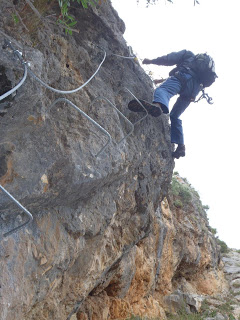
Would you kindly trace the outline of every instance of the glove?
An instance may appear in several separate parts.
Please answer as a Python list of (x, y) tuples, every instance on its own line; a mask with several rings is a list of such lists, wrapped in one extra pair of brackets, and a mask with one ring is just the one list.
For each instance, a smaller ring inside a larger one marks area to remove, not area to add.
[(151, 64), (152, 62), (152, 60), (150, 59), (146, 59), (146, 58), (141, 62), (144, 64)]

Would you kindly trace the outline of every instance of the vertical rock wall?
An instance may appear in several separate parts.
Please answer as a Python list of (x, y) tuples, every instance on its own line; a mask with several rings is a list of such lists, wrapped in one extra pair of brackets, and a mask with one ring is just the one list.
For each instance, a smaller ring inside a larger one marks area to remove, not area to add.
[[(1, 69), (2, 93), (19, 82), (23, 74), (23, 67), (8, 49), (3, 48), (5, 38), (10, 39), (15, 47), (22, 52), (25, 60), (29, 62), (31, 70), (50, 86), (64, 90), (71, 90), (86, 82), (97, 69), (104, 57), (103, 47), (107, 56), (100, 70), (84, 89), (65, 96), (109, 132), (113, 140), (99, 157), (94, 157), (107, 142), (106, 136), (97, 128), (68, 104), (60, 102), (50, 109), (51, 104), (61, 95), (45, 88), (29, 75), (21, 89), (1, 102), (0, 132), (1, 142), (0, 183), (33, 214), (34, 220), (24, 229), (6, 238), (2, 236), (7, 231), (25, 221), (26, 217), (17, 209), (15, 204), (1, 192), (0, 203), (1, 226), (1, 319), (16, 319), (16, 314), (22, 319), (67, 319), (94, 289), (114, 277), (119, 267), (124, 265), (122, 296), (128, 291), (130, 277), (134, 276), (134, 267), (124, 263), (131, 257), (134, 262), (135, 245), (151, 233), (153, 220), (158, 203), (167, 191), (173, 166), (167, 118), (153, 119), (149, 117), (135, 126), (134, 133), (122, 142), (117, 144), (132, 129), (110, 104), (100, 99), (92, 104), (95, 98), (104, 97), (117, 106), (130, 121), (135, 122), (143, 116), (130, 113), (126, 107), (132, 96), (126, 91), (125, 86), (138, 97), (151, 100), (152, 92), (151, 81), (135, 61), (111, 55), (112, 52), (126, 57), (130, 54), (122, 35), (124, 25), (108, 2), (98, 7), (86, 10), (78, 6), (72, 12), (78, 21), (77, 28), (81, 31), (67, 37), (58, 26), (44, 27), (41, 22), (36, 30), (30, 29), (37, 16), (25, 4), (19, 1), (16, 7), (20, 15), (24, 13), (23, 22), (15, 26), (9, 11), (10, 1), (1, 1), (0, 63)], [(58, 13), (53, 6), (48, 13)], [(41, 4), (35, 1), (36, 8)], [(26, 32), (24, 25), (31, 31)]]

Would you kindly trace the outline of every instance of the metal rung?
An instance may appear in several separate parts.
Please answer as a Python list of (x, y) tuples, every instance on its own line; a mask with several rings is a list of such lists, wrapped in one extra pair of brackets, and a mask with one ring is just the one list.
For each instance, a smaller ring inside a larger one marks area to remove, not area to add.
[(13, 50), (14, 55), (16, 55), (19, 60), (23, 64), (24, 68), (24, 74), (20, 82), (14, 87), (2, 95), (0, 97), (0, 101), (4, 99), (13, 93), (22, 86), (25, 81), (27, 77), (27, 70), (28, 72), (27, 66), (25, 62), (22, 58), (21, 53), (17, 50), (14, 49), (10, 41), (5, 39), (5, 46), (11, 48), (11, 50)]
[(0, 189), (15, 203), (18, 207), (24, 211), (29, 218), (26, 222), (15, 228), (11, 230), (4, 234), (2, 235), (5, 237), (6, 237), (17, 231), (21, 229), (25, 226), (31, 221), (33, 220), (33, 217), (31, 213), (16, 200), (5, 188), (0, 185)]
[(131, 128), (130, 132), (121, 139), (117, 144), (119, 144), (127, 138), (134, 130), (134, 125), (125, 117), (111, 101), (104, 97), (100, 97), (102, 96), (95, 98), (90, 105), (91, 108), (95, 102), (99, 100), (103, 100), (112, 106), (117, 112), (120, 116), (124, 118), (124, 119), (131, 127)]
[(118, 95), (121, 91), (126, 91), (131, 94), (134, 98), (134, 99), (138, 101), (138, 102), (142, 107), (146, 113), (144, 116), (134, 123), (133, 124), (134, 128), (136, 124), (137, 124), (143, 120), (147, 117), (149, 113), (148, 112), (141, 102), (139, 100), (128, 88), (124, 87), (122, 88), (118, 91)]
[(110, 143), (112, 140), (112, 138), (110, 134), (102, 127), (95, 121), (79, 108), (69, 100), (65, 98), (58, 98), (50, 105), (50, 109), (56, 104), (59, 102), (65, 102), (69, 104), (76, 110), (85, 117), (91, 122), (99, 129), (108, 137), (108, 141), (107, 142), (102, 148), (95, 156), (96, 157), (98, 157), (106, 148)]

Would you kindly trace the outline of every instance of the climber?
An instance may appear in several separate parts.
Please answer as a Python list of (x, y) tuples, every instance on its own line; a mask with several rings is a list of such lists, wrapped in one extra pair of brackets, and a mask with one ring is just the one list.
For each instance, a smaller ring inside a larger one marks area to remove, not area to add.
[[(170, 71), (169, 76), (171, 76), (167, 79), (155, 90), (152, 105), (143, 100), (140, 101), (151, 116), (157, 117), (161, 115), (161, 113), (169, 113), (169, 101), (174, 95), (179, 94), (179, 96), (170, 113), (171, 129), (171, 142), (178, 145), (176, 150), (173, 154), (173, 158), (178, 159), (185, 156), (185, 149), (183, 133), (182, 122), (179, 118), (192, 101), (193, 102), (198, 94), (203, 88), (208, 87), (214, 82), (217, 77), (215, 70), (215, 65), (213, 60), (208, 54), (200, 54), (194, 55), (191, 51), (184, 50), (177, 52), (173, 52), (167, 55), (159, 57), (155, 59), (144, 59), (142, 64), (152, 64), (168, 66), (177, 65), (174, 69)], [(132, 111), (137, 112), (141, 112), (144, 110), (136, 100), (129, 101), (128, 108)]]

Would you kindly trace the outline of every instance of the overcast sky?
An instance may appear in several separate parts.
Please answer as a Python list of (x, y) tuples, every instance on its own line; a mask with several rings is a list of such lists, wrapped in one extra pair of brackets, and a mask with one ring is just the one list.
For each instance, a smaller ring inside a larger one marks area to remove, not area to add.
[[(175, 51), (186, 49), (193, 51), (194, 53), (207, 52), (214, 58), (216, 65), (216, 71), (219, 77), (212, 87), (206, 90), (213, 98), (214, 104), (210, 105), (204, 100), (196, 104), (191, 104), (182, 116), (185, 137), (186, 151), (186, 157), (176, 160), (176, 166), (175, 171), (179, 172), (181, 176), (186, 178), (200, 194), (203, 204), (209, 205), (208, 214), (210, 225), (217, 229), (219, 238), (227, 243), (229, 247), (240, 249), (240, 188), (239, 157), (240, 103), (238, 98), (240, 70), (240, 53), (239, 44), (240, 22), (239, 14), (240, 5), (238, 0), (221, 1), (217, 0), (199, 0), (200, 5), (193, 6), (194, 0), (173, 0), (174, 5), (165, 0), (159, 0), (157, 5), (153, 5), (146, 8), (144, 0), (140, 0), (137, 6), (137, 0), (112, 0), (113, 5), (126, 25), (125, 40), (141, 58), (154, 58)], [(146, 68), (154, 72), (154, 78), (166, 77), (172, 67), (156, 67), (150, 65)]]

